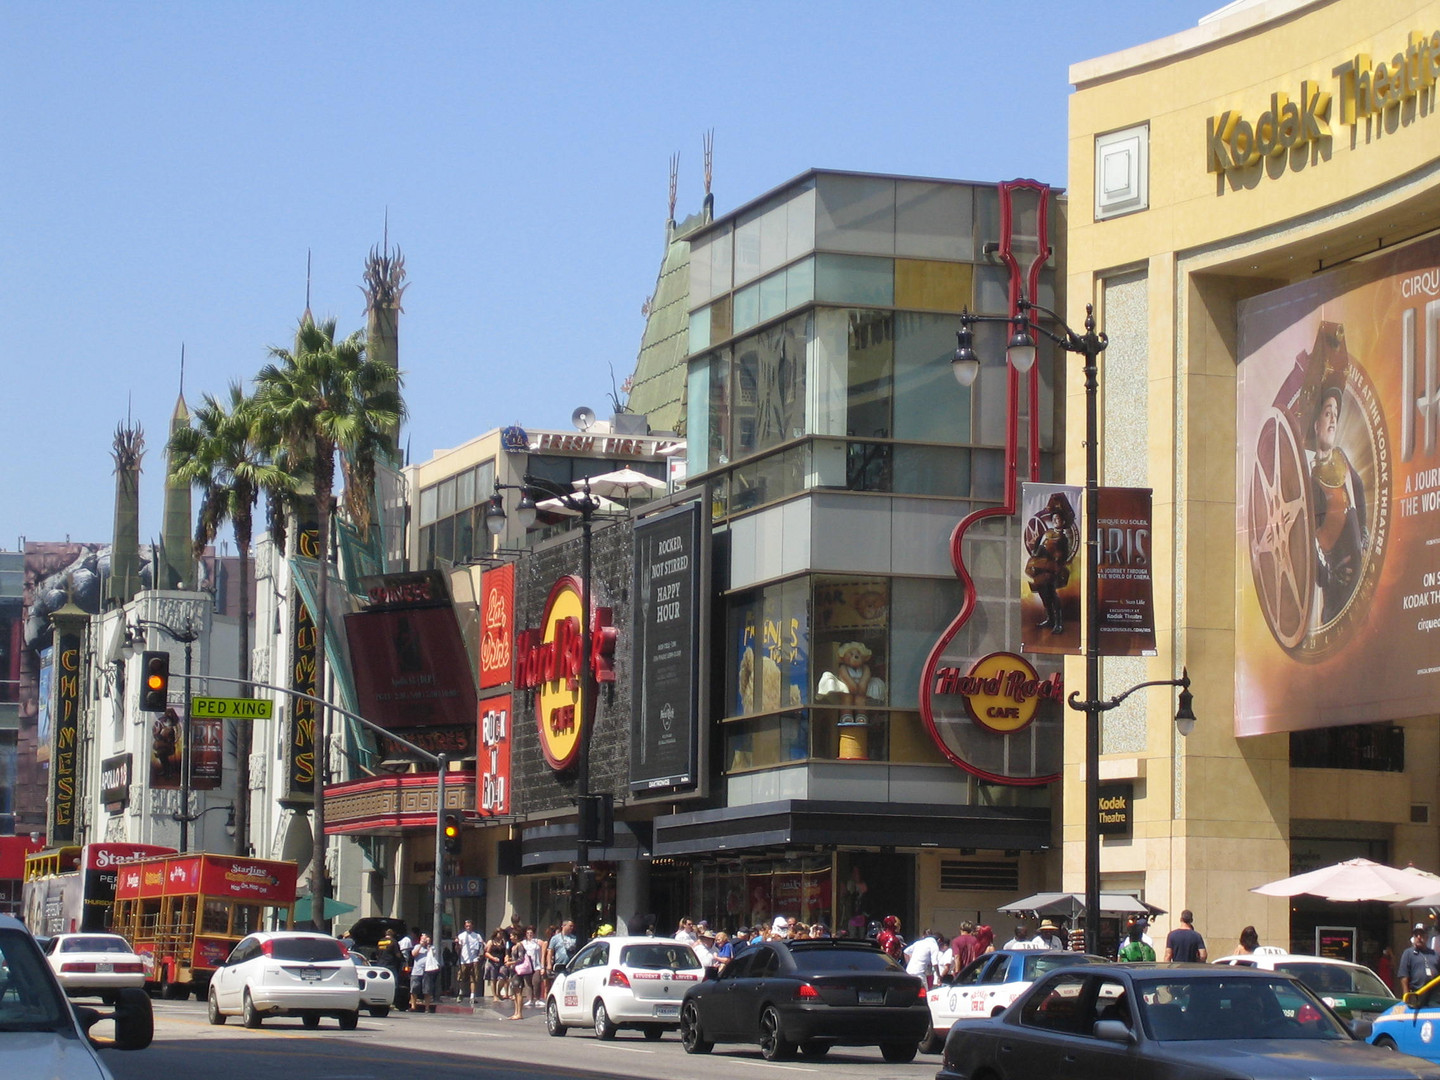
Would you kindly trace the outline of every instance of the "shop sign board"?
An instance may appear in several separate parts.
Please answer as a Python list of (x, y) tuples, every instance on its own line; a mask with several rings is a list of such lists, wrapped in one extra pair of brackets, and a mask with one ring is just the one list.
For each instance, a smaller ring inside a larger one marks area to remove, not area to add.
[(1440, 556), (1440, 239), (1431, 238), (1246, 301), (1239, 308), (1236, 497), (1236, 735), (1241, 736), (1392, 720), (1433, 713), (1440, 686)]
[(53, 846), (74, 840), (77, 779), (78, 720), (81, 702), (81, 637), (77, 632), (56, 630), (54, 650), (54, 676), (52, 728), (53, 743), (50, 758), (51, 786), (49, 839)]
[(511, 806), (512, 750), (512, 700), (509, 694), (482, 700), (479, 705), (479, 746), (477, 806), (480, 813), (486, 816), (498, 816), (510, 813)]
[(696, 781), (700, 701), (699, 693), (702, 506), (693, 501), (680, 509), (638, 522), (634, 530), (635, 550), (634, 683), (638, 697), (635, 720), (631, 727), (630, 787), (633, 792), (691, 787)]
[(486, 571), (482, 575), (480, 609), (482, 622), (479, 649), (479, 685), (482, 690), (506, 684), (511, 681), (515, 628), (515, 567), (512, 562)]
[(133, 754), (125, 753), (102, 759), (101, 764), (101, 801), (110, 812), (122, 810), (129, 805), (133, 770)]
[(1117, 836), (1129, 836), (1133, 831), (1134, 783), (1120, 783), (1102, 783), (1097, 786), (1098, 816), (1099, 834)]

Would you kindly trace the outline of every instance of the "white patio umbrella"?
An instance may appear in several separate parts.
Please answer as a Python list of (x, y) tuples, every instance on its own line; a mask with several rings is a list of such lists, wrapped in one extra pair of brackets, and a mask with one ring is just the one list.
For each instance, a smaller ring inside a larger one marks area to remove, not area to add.
[(1396, 868), (1364, 859), (1353, 859), (1255, 887), (1249, 891), (1271, 896), (1315, 895), (1334, 901), (1367, 901), (1406, 902), (1435, 891), (1434, 882), (1423, 876), (1424, 872)]
[[(581, 511), (558, 497), (538, 501), (535, 505), (537, 511), (552, 514), (573, 517), (581, 516)], [(592, 493), (590, 497), (594, 503), (596, 511), (600, 513), (624, 513), (626, 508), (610, 499)]]
[[(649, 498), (666, 488), (665, 482), (628, 467), (588, 478), (589, 489), (592, 493), (615, 499)], [(583, 479), (572, 482), (575, 489), (583, 489), (588, 481)]]

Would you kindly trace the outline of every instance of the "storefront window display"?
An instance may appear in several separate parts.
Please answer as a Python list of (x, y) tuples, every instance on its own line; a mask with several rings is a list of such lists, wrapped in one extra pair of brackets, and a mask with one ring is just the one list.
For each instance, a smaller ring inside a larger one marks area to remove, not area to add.
[(801, 315), (763, 330), (736, 344), (732, 390), (733, 458), (741, 459), (806, 434), (806, 373), (813, 316)]

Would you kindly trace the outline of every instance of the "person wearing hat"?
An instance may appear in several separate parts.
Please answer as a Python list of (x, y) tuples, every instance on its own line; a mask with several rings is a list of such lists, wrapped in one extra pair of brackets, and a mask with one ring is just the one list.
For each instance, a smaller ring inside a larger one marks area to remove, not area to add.
[(1045, 943), (1046, 948), (1050, 949), (1061, 950), (1065, 949), (1064, 932), (1051, 918), (1047, 917), (1042, 920), (1037, 931), (1037, 937)]
[(700, 962), (702, 968), (710, 968), (715, 966), (715, 934), (702, 922), (697, 928), (697, 940), (690, 946)]
[(1440, 973), (1440, 961), (1435, 950), (1427, 943), (1428, 931), (1424, 923), (1416, 923), (1413, 928), (1410, 946), (1402, 953), (1396, 972), (1401, 988), (1401, 997), (1423, 986)]

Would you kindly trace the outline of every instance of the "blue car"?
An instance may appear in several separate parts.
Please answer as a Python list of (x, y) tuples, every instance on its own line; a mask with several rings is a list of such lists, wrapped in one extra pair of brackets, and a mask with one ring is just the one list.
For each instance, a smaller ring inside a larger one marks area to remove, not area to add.
[(1374, 1019), (1369, 1041), (1374, 1044), (1435, 1062), (1440, 1062), (1440, 977), (1436, 977)]

